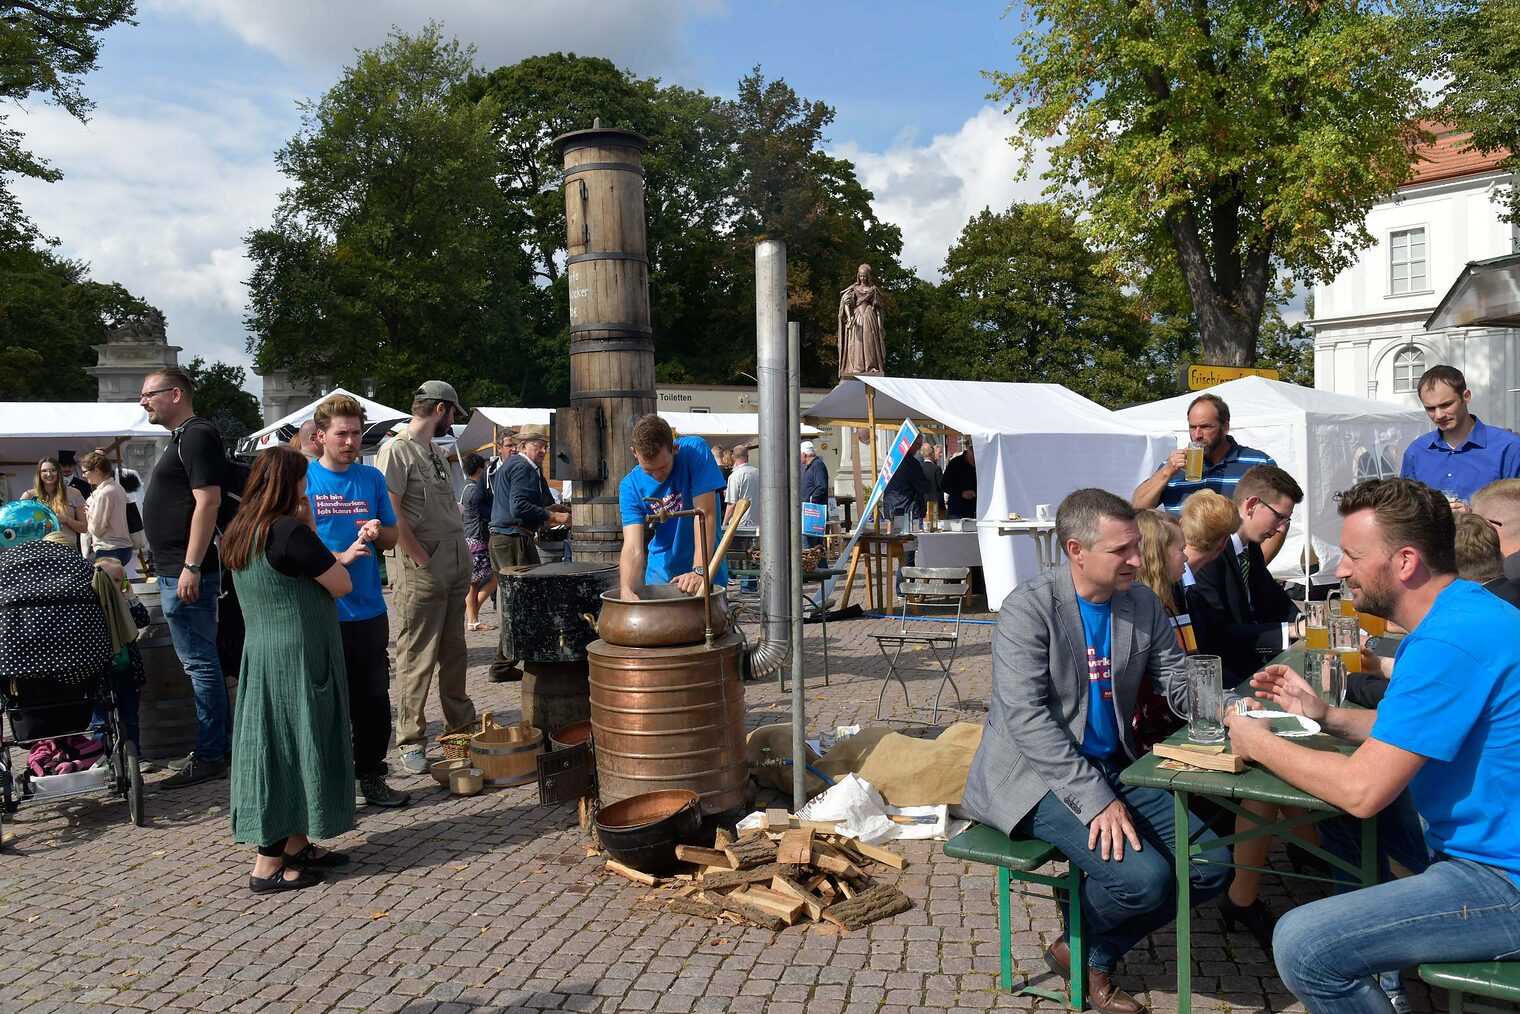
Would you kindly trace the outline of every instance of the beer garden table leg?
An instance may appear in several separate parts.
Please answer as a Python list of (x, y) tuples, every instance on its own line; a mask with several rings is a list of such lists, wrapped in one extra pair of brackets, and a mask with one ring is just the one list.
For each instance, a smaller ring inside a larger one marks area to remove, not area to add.
[(1187, 802), (1188, 793), (1177, 790), (1174, 794), (1174, 856), (1176, 868), (1177, 895), (1176, 931), (1178, 974), (1177, 1014), (1191, 1014), (1191, 899), (1190, 868), (1193, 850)]

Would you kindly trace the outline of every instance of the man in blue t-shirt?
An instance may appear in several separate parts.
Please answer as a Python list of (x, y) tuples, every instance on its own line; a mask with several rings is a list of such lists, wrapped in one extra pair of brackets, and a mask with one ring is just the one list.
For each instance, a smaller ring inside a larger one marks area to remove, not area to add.
[[(1184, 656), (1161, 600), (1137, 579), (1140, 535), (1134, 507), (1113, 493), (1089, 487), (1064, 498), (1056, 514), (1056, 533), (1065, 551), (1066, 565), (1022, 584), (1003, 601), (994, 638), (992, 699), (985, 731), (970, 768), (962, 805), (975, 819), (1005, 834), (1038, 838), (1057, 847), (1087, 875), (1081, 899), (1090, 1007), (1106, 1014), (1140, 1014), (1143, 1005), (1114, 981), (1117, 964), (1129, 950), (1175, 918), (1175, 849), (1181, 833), (1203, 843), (1215, 838), (1195, 816), (1186, 829), (1175, 829), (1172, 797), (1159, 789), (1124, 785), (1120, 775), (1141, 753), (1132, 728), (1141, 686), (1148, 680), (1179, 715), (1189, 712)], [(1230, 877), (1222, 849), (1207, 862), (1189, 864), (1192, 903), (1199, 904), (1224, 892)], [(1045, 959), (1055, 973), (1070, 979), (1073, 951), (1064, 936), (1048, 947)]]
[[(690, 595), (701, 594), (705, 572), (710, 566), (712, 585), (727, 585), (726, 565), (709, 560), (719, 538), (717, 494), (726, 484), (705, 440), (697, 436), (676, 439), (668, 423), (653, 413), (638, 420), (630, 438), (637, 465), (620, 481), (619, 494), (624, 537), (620, 560), (621, 596), (637, 599), (646, 584), (673, 583)], [(646, 546), (647, 519), (656, 511), (700, 511), (705, 544), (698, 546), (696, 518), (684, 515), (656, 524)]]
[(385, 755), (392, 735), (391, 704), (389, 697), (388, 614), (383, 596), (377, 558), (368, 546), (382, 552), (395, 546), (399, 532), (384, 476), (377, 469), (358, 461), (363, 435), (363, 409), (353, 397), (339, 393), (326, 398), (315, 410), (316, 438), (321, 455), (308, 463), (307, 491), (318, 536), (349, 572), (353, 589), (337, 601), (347, 679), (357, 790), (369, 805), (398, 808), (409, 802), (409, 794), (398, 792), (387, 785)]
[(1273, 946), (1279, 972), (1289, 987), (1316, 1014), (1389, 1010), (1377, 976), (1420, 963), (1485, 961), (1510, 954), (1520, 936), (1520, 756), (1520, 613), (1476, 584), (1456, 579), (1453, 515), (1444, 496), (1420, 482), (1402, 478), (1365, 481), (1340, 496), (1342, 562), (1336, 573), (1350, 584), (1357, 610), (1385, 617), (1411, 631), (1397, 649), (1395, 677), (1377, 711), (1328, 706), (1298, 674), (1276, 665), (1252, 679), (1259, 692), (1283, 709), (1316, 720), (1327, 732), (1361, 745), (1350, 755), (1303, 747), (1273, 736), (1265, 723), (1231, 715), (1227, 718), (1234, 752), (1358, 818), (1372, 818), (1406, 789), (1427, 825), (1426, 840), (1435, 859), (1422, 873), (1293, 909), (1277, 925)]

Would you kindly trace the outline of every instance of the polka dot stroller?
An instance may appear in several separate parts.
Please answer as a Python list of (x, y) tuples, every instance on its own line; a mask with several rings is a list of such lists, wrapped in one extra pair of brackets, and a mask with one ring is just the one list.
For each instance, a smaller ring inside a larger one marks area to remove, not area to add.
[[(57, 519), (45, 508), (27, 501), (0, 505), (0, 820), (24, 806), (91, 794), (106, 794), (127, 799), (132, 822), (143, 825), (143, 790), (136, 745), (124, 736), (112, 675), (121, 659), (113, 655), (104, 611), (92, 585), (94, 570), (73, 548), (41, 539), (49, 531), (57, 531)], [(76, 736), (100, 740), (99, 759), (87, 770), (37, 777), (27, 768), (27, 752), (45, 741), (79, 744)]]

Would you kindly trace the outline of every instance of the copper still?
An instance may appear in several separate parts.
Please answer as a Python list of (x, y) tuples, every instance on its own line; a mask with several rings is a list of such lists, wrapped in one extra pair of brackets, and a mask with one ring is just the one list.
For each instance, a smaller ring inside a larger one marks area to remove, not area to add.
[(734, 812), (747, 804), (748, 777), (741, 661), (743, 638), (733, 631), (716, 638), (712, 647), (700, 644), (658, 648), (617, 647), (599, 639), (588, 646), (591, 712), (600, 798), (605, 806), (645, 792), (667, 789), (691, 789), (699, 794), (704, 815), (712, 816)]

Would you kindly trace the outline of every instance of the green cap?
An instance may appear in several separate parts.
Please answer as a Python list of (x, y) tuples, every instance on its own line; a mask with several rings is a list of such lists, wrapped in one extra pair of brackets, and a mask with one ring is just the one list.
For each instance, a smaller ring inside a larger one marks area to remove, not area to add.
[(456, 414), (465, 414), (466, 410), (462, 405), (456, 390), (452, 385), (446, 382), (437, 380), (429, 380), (420, 385), (414, 394), (415, 398), (427, 398), (450, 403), (454, 406)]

